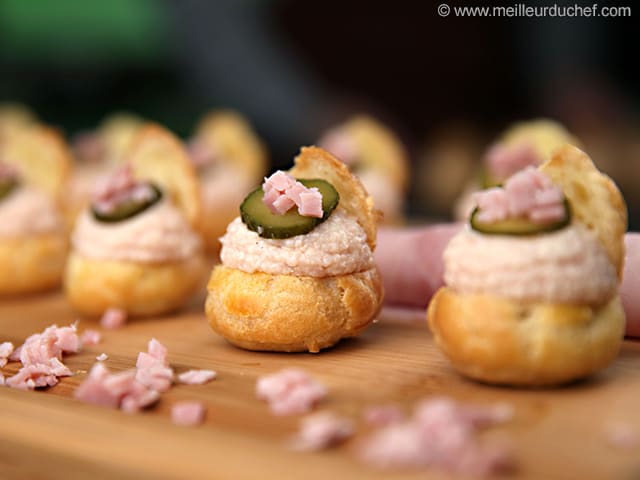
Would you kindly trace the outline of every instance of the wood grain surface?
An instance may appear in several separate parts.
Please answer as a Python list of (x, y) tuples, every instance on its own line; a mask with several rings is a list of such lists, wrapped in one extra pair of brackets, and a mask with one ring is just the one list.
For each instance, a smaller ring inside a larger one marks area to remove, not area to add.
[[(365, 407), (382, 403), (396, 403), (409, 409), (417, 400), (440, 394), (471, 403), (509, 402), (515, 409), (515, 418), (507, 424), (484, 432), (485, 440), (507, 442), (513, 446), (519, 469), (514, 477), (532, 479), (640, 479), (640, 446), (625, 450), (608, 445), (606, 428), (617, 421), (631, 425), (640, 435), (640, 343), (627, 341), (614, 365), (592, 379), (559, 389), (525, 390), (492, 387), (465, 380), (454, 373), (434, 345), (425, 324), (424, 312), (384, 311), (379, 321), (361, 336), (318, 354), (279, 354), (248, 352), (233, 347), (210, 331), (198, 301), (189, 310), (173, 316), (132, 321), (122, 329), (103, 332), (103, 341), (63, 360), (77, 374), (44, 391), (26, 392), (0, 387), (0, 479), (184, 479), (385, 478), (400, 479), (449, 478), (438, 471), (404, 472), (377, 472), (357, 462), (352, 447), (368, 433), (360, 415)], [(134, 367), (136, 356), (153, 336), (168, 347), (170, 363), (177, 373), (194, 368), (216, 369), (219, 378), (203, 386), (175, 385), (154, 408), (135, 415), (84, 404), (72, 399), (73, 392), (100, 353), (107, 353), (106, 365), (114, 371)], [(341, 447), (318, 453), (296, 453), (285, 448), (288, 437), (295, 431), (300, 417), (275, 418), (253, 394), (257, 377), (291, 365), (304, 368), (329, 387), (329, 398), (318, 408), (331, 409), (358, 421), (358, 435)], [(0, 340), (20, 345), (27, 336), (51, 324), (66, 325), (77, 319), (59, 293), (0, 301)], [(168, 415), (173, 402), (188, 399), (204, 400), (209, 410), (205, 424), (196, 428), (173, 426)], [(78, 329), (100, 328), (95, 320), (82, 319)], [(18, 364), (11, 363), (1, 371), (7, 376), (16, 371)]]

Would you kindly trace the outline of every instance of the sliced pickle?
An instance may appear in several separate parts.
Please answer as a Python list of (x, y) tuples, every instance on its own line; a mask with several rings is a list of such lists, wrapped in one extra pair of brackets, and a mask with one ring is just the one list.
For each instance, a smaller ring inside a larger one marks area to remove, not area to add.
[(155, 185), (151, 184), (154, 194), (150, 199), (142, 201), (136, 200), (129, 200), (117, 206), (114, 211), (108, 213), (98, 212), (93, 205), (91, 209), (95, 219), (102, 222), (109, 223), (113, 223), (125, 220), (133, 217), (146, 210), (160, 201), (162, 197), (162, 191)]
[(293, 208), (284, 214), (273, 214), (262, 200), (264, 194), (262, 187), (258, 187), (247, 196), (240, 206), (241, 218), (250, 230), (257, 232), (260, 237), (275, 239), (283, 239), (307, 233), (328, 218), (339, 202), (339, 194), (331, 184), (321, 179), (297, 179), (308, 188), (316, 187), (322, 195), (322, 204), (323, 214), (322, 218), (303, 216), (297, 213), (297, 209)]
[(508, 219), (490, 223), (484, 223), (478, 220), (479, 209), (476, 207), (471, 214), (470, 223), (472, 228), (477, 231), (485, 234), (502, 235), (522, 236), (533, 235), (552, 232), (563, 228), (570, 224), (571, 220), (571, 212), (569, 203), (565, 197), (564, 203), (565, 215), (560, 221), (543, 224), (532, 222), (531, 220), (520, 218)]
[(0, 181), (0, 201), (6, 197), (18, 187), (19, 183), (16, 178), (7, 178)]

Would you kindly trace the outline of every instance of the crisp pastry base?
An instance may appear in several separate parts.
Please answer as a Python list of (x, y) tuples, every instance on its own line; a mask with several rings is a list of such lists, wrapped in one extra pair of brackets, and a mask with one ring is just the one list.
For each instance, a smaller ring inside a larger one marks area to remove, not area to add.
[(10, 295), (36, 292), (54, 288), (61, 284), (68, 248), (68, 242), (64, 233), (50, 233), (16, 238), (0, 238), (0, 295)]
[(156, 264), (145, 264), (123, 261), (110, 261), (89, 259), (74, 252), (70, 255), (65, 273), (64, 283), (66, 296), (74, 308), (85, 315), (98, 316), (109, 308), (120, 308), (132, 315), (140, 316), (161, 314), (175, 310), (184, 305), (202, 284), (209, 265), (201, 253), (186, 260)]
[(560, 304), (539, 303), (527, 305), (499, 297), (483, 294), (459, 294), (447, 287), (439, 289), (430, 303), (427, 314), (428, 322), (437, 343), (459, 372), (473, 379), (489, 383), (522, 386), (537, 386), (556, 385), (585, 377), (606, 366), (616, 357), (623, 340), (625, 317), (618, 295), (607, 304), (598, 308)]
[(259, 272), (247, 273), (240, 270), (219, 265), (214, 268), (208, 286), (208, 295), (205, 306), (206, 315), (212, 328), (234, 345), (251, 350), (296, 352), (301, 351), (317, 352), (333, 345), (343, 338), (355, 336), (372, 322), (381, 308), (383, 293), (381, 278), (377, 268), (359, 273), (323, 278), (302, 276), (274, 275)]

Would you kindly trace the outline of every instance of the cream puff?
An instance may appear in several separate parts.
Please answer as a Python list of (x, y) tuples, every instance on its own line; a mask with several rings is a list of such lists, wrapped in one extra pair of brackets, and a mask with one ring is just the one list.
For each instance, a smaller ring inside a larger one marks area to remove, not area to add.
[(123, 166), (96, 187), (91, 204), (80, 214), (71, 237), (72, 249), (65, 273), (65, 291), (68, 299), (74, 308), (83, 314), (99, 316), (110, 308), (117, 308), (133, 315), (152, 315), (165, 313), (183, 306), (201, 284), (206, 263), (199, 232), (201, 215), (200, 193), (194, 170), (181, 143), (168, 131), (156, 125), (149, 124), (140, 129), (126, 153)]
[(409, 179), (409, 168), (405, 149), (399, 139), (392, 131), (370, 116), (359, 115), (327, 131), (318, 142), (319, 146), (330, 152), (347, 165), (358, 177), (374, 200), (377, 208), (383, 213), (383, 222), (389, 224), (401, 223), (404, 218), (404, 205)]
[(245, 349), (288, 352), (305, 351), (316, 352), (333, 345), (341, 339), (357, 335), (373, 321), (381, 307), (383, 291), (380, 275), (373, 257), (376, 239), (377, 212), (363, 186), (344, 164), (327, 152), (317, 147), (305, 147), (295, 159), (295, 166), (288, 172), (278, 171), (265, 180), (264, 184), (246, 197), (241, 206), (241, 215), (231, 222), (222, 238), (221, 263), (214, 268), (210, 278), (205, 309), (211, 327), (231, 343)]
[(501, 184), (508, 178), (517, 172), (529, 166), (538, 166), (548, 160), (557, 149), (566, 144), (570, 144), (580, 146), (580, 142), (561, 124), (552, 120), (544, 119), (536, 119), (531, 121), (515, 123), (493, 144), (487, 149), (482, 160), (482, 165), (476, 179), (472, 180), (466, 187), (454, 207), (454, 217), (458, 220), (463, 221), (467, 219), (474, 205), (473, 200), (473, 194), (479, 190), (496, 186)]
[(623, 338), (625, 318), (618, 291), (624, 260), (624, 236), (627, 218), (625, 202), (613, 181), (598, 171), (588, 156), (576, 147), (566, 145), (555, 151), (551, 159), (538, 168), (528, 167), (508, 179), (503, 185), (478, 193), (475, 197), (476, 205), (467, 227), (451, 240), (444, 253), (445, 286), (438, 291), (428, 307), (427, 318), (436, 342), (458, 371), (471, 378), (490, 383), (526, 386), (556, 385), (585, 377), (607, 366), (616, 357)]
[(70, 153), (63, 139), (56, 131), (44, 126), (34, 124), (19, 130), (13, 130), (3, 137), (0, 148), (0, 294), (19, 294), (39, 291), (58, 286), (61, 281), (68, 248), (66, 225), (60, 204), (61, 195), (70, 167)]
[(220, 110), (209, 113), (200, 122), (192, 139), (189, 143), (189, 153), (198, 173), (201, 185), (203, 209), (203, 219), (202, 228), (207, 250), (218, 254), (220, 247), (219, 237), (224, 234), (227, 225), (238, 213), (238, 205), (249, 191), (259, 183), (267, 168), (266, 149), (246, 120), (236, 112)]

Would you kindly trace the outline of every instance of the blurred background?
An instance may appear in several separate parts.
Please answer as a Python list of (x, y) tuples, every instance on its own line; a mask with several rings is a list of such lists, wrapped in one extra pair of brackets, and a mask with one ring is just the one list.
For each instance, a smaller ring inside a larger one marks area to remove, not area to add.
[(0, 0), (0, 102), (21, 102), (32, 108), (43, 121), (61, 128), (69, 138), (98, 124), (109, 112), (129, 111), (164, 124), (184, 138), (191, 135), (200, 116), (212, 108), (234, 108), (246, 116), (269, 147), (272, 168), (289, 166), (300, 145), (314, 143), (325, 129), (356, 112), (369, 112), (395, 130), (407, 147), (413, 171), (408, 214), (414, 218), (447, 219), (454, 201), (490, 143), (513, 122), (542, 116), (559, 120), (582, 141), (596, 163), (619, 183), (630, 209), (630, 228), (640, 229), (640, 70), (637, 38), (639, 11), (626, 18), (474, 18), (439, 17), (436, 3), (418, 2), (252, 0), (112, 0), (92, 3), (85, 0)]

